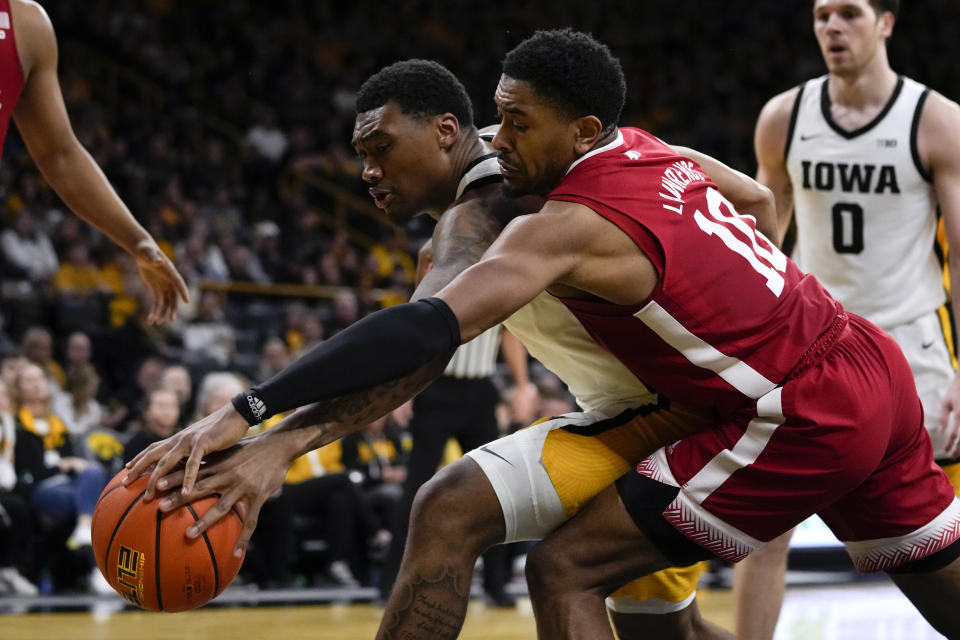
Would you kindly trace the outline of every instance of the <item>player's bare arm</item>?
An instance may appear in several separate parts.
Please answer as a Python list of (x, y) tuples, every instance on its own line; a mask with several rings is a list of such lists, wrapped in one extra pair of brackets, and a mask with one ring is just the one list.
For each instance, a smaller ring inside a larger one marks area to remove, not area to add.
[(78, 141), (72, 129), (63, 99), (57, 74), (57, 44), (52, 24), (43, 9), (34, 2), (15, 0), (12, 5), (18, 48), (26, 85), (14, 111), (15, 123), (36, 165), (58, 195), (74, 213), (97, 228), (136, 258), (141, 277), (153, 294), (153, 305), (149, 318), (154, 323), (173, 316), (179, 299), (187, 300), (188, 292), (182, 278), (148, 233), (135, 219), (116, 193), (96, 163)]
[(549, 201), (539, 213), (520, 217), (511, 222), (479, 263), (468, 269), (437, 294), (456, 314), (462, 340), (467, 341), (504, 320), (546, 288), (560, 296), (579, 297), (595, 296), (617, 304), (633, 304), (646, 300), (656, 283), (657, 274), (649, 260), (627, 235), (587, 207), (569, 202)]
[(762, 109), (756, 126), (754, 140), (755, 152), (758, 163), (757, 181), (771, 190), (775, 200), (777, 216), (777, 235), (770, 238), (780, 245), (789, 226), (793, 213), (793, 188), (787, 171), (785, 155), (791, 115), (799, 88), (794, 88), (772, 98)]
[(467, 268), (478, 262), (502, 230), (502, 224), (487, 211), (482, 200), (469, 201), (454, 207), (444, 213), (438, 221), (430, 242), (430, 268), (422, 277), (411, 299), (416, 300), (434, 295)]
[[(174, 509), (186, 500), (214, 493), (222, 494), (219, 502), (207, 512), (190, 535), (197, 535), (227, 513), (233, 504), (242, 503), (246, 512), (244, 529), (238, 542), (238, 552), (242, 551), (253, 532), (261, 504), (282, 484), (285, 471), (296, 457), (340, 438), (407, 401), (443, 372), (446, 357), (430, 362), (404, 377), (342, 396), (316, 402), (289, 415), (271, 430), (233, 449), (222, 460), (205, 465), (200, 472), (199, 461), (212, 452), (228, 449), (244, 436), (249, 425), (230, 404), (179, 433), (146, 449), (129, 464), (131, 480), (156, 463), (145, 498), (152, 499), (158, 490), (165, 491), (183, 484), (184, 492), (167, 496), (160, 506), (165, 510)], [(429, 297), (478, 260), (500, 232), (499, 218), (490, 214), (488, 210), (509, 205), (475, 197), (452, 208), (441, 217), (423, 259), (431, 260), (430, 278), (423, 278), (414, 294), (414, 299)], [(182, 471), (172, 471), (184, 458), (188, 459), (187, 470), (196, 469), (195, 475)]]
[(731, 202), (738, 213), (756, 218), (756, 228), (768, 238), (776, 242), (779, 234), (776, 205), (773, 194), (769, 188), (743, 173), (710, 156), (690, 148), (674, 145), (670, 145), (673, 150), (695, 161), (706, 173), (717, 186), (722, 195)]
[[(931, 176), (945, 226), (949, 251), (949, 268), (951, 283), (951, 299), (955, 316), (960, 306), (960, 234), (960, 157), (956, 152), (956, 142), (960, 137), (960, 106), (935, 92), (931, 92), (924, 106), (919, 126), (917, 144), (921, 162)], [(943, 400), (943, 408), (940, 418), (940, 427), (947, 432), (946, 453), (953, 456), (960, 455), (960, 377), (956, 377), (949, 386)]]

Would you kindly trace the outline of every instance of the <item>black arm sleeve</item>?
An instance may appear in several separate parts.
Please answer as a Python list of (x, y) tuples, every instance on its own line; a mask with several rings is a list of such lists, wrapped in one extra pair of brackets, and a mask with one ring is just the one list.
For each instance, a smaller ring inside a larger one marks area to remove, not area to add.
[(316, 347), (272, 378), (232, 398), (233, 406), (252, 426), (273, 415), (319, 401), (337, 397), (399, 378), (440, 357), (450, 358), (460, 343), (460, 329), (456, 316), (444, 302), (437, 298), (427, 298), (416, 302), (394, 306), (369, 315)]

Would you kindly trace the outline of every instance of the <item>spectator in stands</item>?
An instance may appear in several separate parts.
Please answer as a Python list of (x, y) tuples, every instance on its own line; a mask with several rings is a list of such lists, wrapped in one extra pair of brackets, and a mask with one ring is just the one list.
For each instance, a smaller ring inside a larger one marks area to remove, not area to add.
[(252, 161), (265, 160), (271, 164), (277, 164), (284, 155), (288, 144), (287, 135), (278, 127), (276, 111), (268, 105), (260, 104), (255, 106), (254, 111), (255, 120), (247, 132), (246, 141), (253, 155)]
[(213, 361), (220, 368), (228, 366), (236, 350), (233, 328), (226, 320), (222, 295), (213, 291), (205, 291), (201, 296), (197, 316), (183, 327), (182, 334), (183, 347), (192, 356), (200, 355)]
[(243, 215), (239, 207), (235, 204), (230, 184), (220, 183), (214, 189), (211, 200), (207, 203), (200, 206), (199, 214), (209, 225), (211, 233), (217, 237), (234, 237), (243, 227)]
[(254, 250), (265, 276), (272, 282), (286, 282), (290, 280), (286, 265), (286, 258), (280, 250), (281, 242), (281, 232), (279, 226), (271, 220), (259, 222), (254, 229)]
[(356, 293), (348, 289), (344, 289), (337, 293), (332, 300), (331, 316), (324, 324), (324, 336), (331, 337), (340, 331), (351, 325), (361, 317), (358, 300)]
[(4, 383), (9, 394), (14, 387), (19, 371), (29, 361), (24, 357), (16, 353), (12, 353), (3, 356), (0, 360), (0, 380)]
[(151, 391), (148, 395), (146, 405), (142, 412), (138, 427), (126, 444), (124, 451), (124, 461), (127, 462), (150, 444), (170, 436), (177, 431), (180, 426), (180, 403), (176, 393), (171, 390), (161, 388)]
[(388, 229), (381, 234), (380, 241), (372, 246), (370, 250), (370, 255), (373, 259), (377, 279), (376, 286), (385, 287), (391, 285), (398, 268), (408, 284), (412, 284), (416, 275), (416, 265), (413, 259), (404, 247), (405, 235), (401, 229)]
[(303, 325), (307, 316), (310, 312), (305, 304), (299, 300), (294, 300), (287, 303), (284, 308), (284, 329), (283, 338), (287, 346), (290, 353), (295, 353), (300, 350), (303, 344)]
[(368, 542), (389, 541), (389, 537), (358, 485), (351, 480), (343, 464), (341, 442), (337, 442), (299, 457), (293, 462), (287, 475), (281, 500), (301, 523), (299, 531), (300, 535), (320, 535), (327, 543), (327, 557), (329, 562), (323, 577), (333, 584), (346, 587), (360, 586), (355, 574), (366, 565)]
[(0, 249), (2, 249), (8, 275), (34, 286), (45, 286), (50, 284), (59, 266), (59, 261), (50, 238), (38, 225), (34, 215), (28, 208), (22, 208), (16, 215), (12, 227), (5, 230), (0, 235)]
[(23, 336), (21, 348), (26, 359), (35, 364), (44, 372), (55, 390), (61, 390), (66, 382), (65, 372), (59, 363), (54, 360), (53, 338), (51, 332), (45, 327), (35, 326), (29, 328)]
[(283, 340), (278, 337), (271, 337), (265, 341), (261, 350), (261, 355), (257, 375), (257, 380), (266, 380), (286, 367), (290, 361), (290, 355)]
[(325, 334), (325, 329), (323, 324), (320, 319), (319, 314), (315, 312), (310, 312), (305, 316), (302, 327), (302, 341), (299, 349), (291, 355), (296, 358), (308, 351), (323, 341)]
[(189, 416), (194, 415), (193, 406), (193, 387), (192, 378), (189, 371), (185, 366), (179, 365), (170, 365), (163, 370), (160, 380), (160, 388), (174, 392), (177, 397), (180, 409), (180, 416)]
[(252, 282), (264, 285), (270, 284), (270, 279), (264, 271), (257, 254), (245, 244), (238, 243), (231, 247), (228, 257), (228, 265), (231, 282)]
[[(92, 514), (98, 498), (108, 479), (106, 471), (100, 464), (73, 455), (73, 444), (65, 425), (52, 410), (50, 388), (42, 370), (31, 362), (20, 369), (14, 389), (14, 407), (17, 424), (14, 459), (20, 488), (40, 515), (50, 518), (69, 518), (75, 520), (75, 527), (65, 543), (70, 549), (90, 547)], [(102, 584), (102, 577), (95, 565), (90, 572), (91, 587)]]
[(6, 384), (0, 379), (0, 595), (37, 595), (38, 588), (20, 572), (29, 573), (31, 566), (30, 560), (33, 554), (32, 545), (32, 515), (26, 502), (21, 495), (14, 492), (17, 482), (17, 476), (14, 460), (14, 453), (16, 434), (16, 424), (12, 412), (12, 406)]
[(156, 356), (148, 356), (133, 368), (135, 375), (129, 377), (126, 383), (114, 396), (114, 405), (111, 409), (110, 414), (104, 421), (106, 426), (121, 432), (126, 431), (139, 413), (148, 394), (159, 387), (161, 374), (165, 366), (164, 360)]
[(105, 408), (96, 400), (100, 385), (100, 377), (91, 363), (77, 363), (68, 368), (66, 376), (66, 384), (62, 392), (54, 394), (53, 411), (63, 422), (72, 438), (81, 438), (91, 432), (104, 426)]
[(230, 401), (232, 397), (246, 388), (246, 382), (235, 373), (227, 371), (217, 371), (206, 374), (201, 380), (197, 394), (197, 419), (202, 418), (212, 413)]
[(100, 271), (90, 258), (88, 246), (82, 242), (76, 242), (69, 247), (66, 260), (61, 264), (54, 277), (53, 283), (55, 293), (62, 295), (69, 295), (79, 297), (87, 297), (111, 292)]
[(407, 476), (406, 463), (412, 442), (391, 420), (388, 415), (374, 421), (363, 430), (346, 437), (343, 442), (343, 463), (350, 473), (359, 475), (361, 488), (379, 520), (379, 531), (372, 542), (373, 552), (379, 555), (385, 555), (391, 539), (389, 532), (394, 530), (403, 494), (403, 484)]
[(135, 260), (127, 253), (118, 249), (109, 248), (106, 261), (101, 270), (101, 276), (105, 286), (112, 296), (109, 303), (109, 314), (110, 326), (116, 328), (123, 326), (130, 317), (137, 313), (138, 309), (137, 294), (143, 290), (143, 286), (138, 277)]
[(67, 371), (72, 367), (79, 365), (91, 364), (93, 355), (92, 344), (88, 334), (78, 331), (72, 333), (68, 336), (64, 350), (64, 365)]

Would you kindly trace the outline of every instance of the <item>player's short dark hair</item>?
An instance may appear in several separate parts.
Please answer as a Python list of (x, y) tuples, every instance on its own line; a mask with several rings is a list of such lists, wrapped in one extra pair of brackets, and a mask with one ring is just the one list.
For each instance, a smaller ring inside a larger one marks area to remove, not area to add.
[(899, 9), (899, 0), (868, 0), (869, 3), (876, 12), (878, 16), (885, 12), (891, 12), (896, 19)]
[(358, 90), (355, 103), (357, 114), (381, 107), (389, 101), (395, 102), (406, 115), (427, 118), (446, 113), (452, 113), (463, 126), (473, 126), (473, 110), (471, 101), (462, 83), (447, 69), (435, 61), (419, 59), (409, 59), (388, 65), (368, 78)]
[(885, 12), (891, 12), (896, 19), (898, 15), (900, 3), (899, 0), (867, 0), (868, 4), (872, 7), (878, 16)]
[(613, 56), (608, 47), (594, 39), (590, 34), (564, 29), (537, 32), (510, 51), (503, 60), (503, 74), (511, 78), (530, 83), (540, 96), (561, 109), (563, 113), (571, 118), (593, 115), (600, 119), (605, 133), (618, 124), (625, 100), (626, 84), (619, 60)]

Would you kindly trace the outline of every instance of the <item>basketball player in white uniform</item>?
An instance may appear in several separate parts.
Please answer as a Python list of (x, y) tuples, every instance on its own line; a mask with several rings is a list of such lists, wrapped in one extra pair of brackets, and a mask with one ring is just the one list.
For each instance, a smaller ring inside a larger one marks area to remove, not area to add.
[[(942, 266), (935, 249), (939, 209), (950, 247), (960, 248), (960, 156), (955, 149), (960, 138), (960, 107), (937, 93), (892, 71), (887, 58), (886, 39), (891, 35), (898, 7), (898, 0), (814, 0), (813, 5), (814, 30), (829, 73), (772, 98), (760, 113), (755, 135), (759, 182), (771, 188), (777, 201), (779, 231), (782, 238), (793, 216), (797, 227), (796, 262), (814, 275), (848, 310), (868, 318), (891, 334), (900, 345), (913, 369), (936, 459), (960, 488), (958, 433), (960, 386), (956, 379)], [(786, 534), (736, 567), (737, 636), (746, 639), (772, 638), (784, 591), (783, 582), (790, 534)], [(950, 274), (960, 273), (960, 250), (951, 252)], [(960, 309), (957, 286), (953, 286), (953, 309)]]

